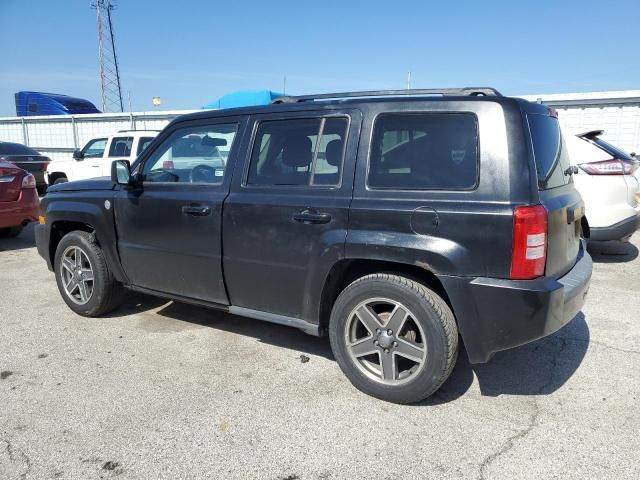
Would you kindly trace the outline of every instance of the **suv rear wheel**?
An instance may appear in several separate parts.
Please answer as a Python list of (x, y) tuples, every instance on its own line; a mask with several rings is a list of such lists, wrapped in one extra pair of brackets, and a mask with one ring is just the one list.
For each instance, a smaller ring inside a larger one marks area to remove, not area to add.
[(124, 289), (114, 278), (108, 267), (101, 249), (97, 244), (93, 235), (83, 231), (73, 231), (63, 237), (57, 247), (54, 262), (57, 285), (64, 300), (73, 311), (81, 315), (90, 317), (102, 315), (116, 308), (122, 301)]
[(436, 391), (449, 376), (455, 364), (458, 346), (458, 333), (453, 313), (444, 300), (426, 286), (407, 278), (391, 274), (372, 274), (358, 279), (343, 290), (334, 304), (331, 316), (329, 330), (332, 349), (338, 363), (345, 374), (356, 388), (378, 398), (397, 403), (413, 403), (425, 399)]

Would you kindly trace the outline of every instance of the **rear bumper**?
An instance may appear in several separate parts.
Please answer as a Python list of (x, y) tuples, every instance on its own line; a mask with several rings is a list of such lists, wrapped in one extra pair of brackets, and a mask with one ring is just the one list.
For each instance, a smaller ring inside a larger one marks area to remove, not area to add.
[(632, 234), (640, 227), (640, 215), (635, 215), (607, 227), (591, 227), (590, 232), (589, 239), (596, 241), (619, 240)]
[(39, 201), (37, 193), (35, 189), (25, 189), (20, 192), (19, 198), (15, 201), (9, 202), (0, 202), (0, 228), (17, 226), (30, 221), (37, 221), (39, 213)]
[(552, 334), (571, 321), (582, 308), (590, 283), (592, 268), (592, 260), (582, 243), (576, 264), (566, 275), (556, 280), (548, 277), (542, 277), (532, 280), (513, 280), (486, 278), (441, 277), (450, 299), (457, 318), (460, 331), (471, 363), (485, 363), (497, 352), (519, 346)]

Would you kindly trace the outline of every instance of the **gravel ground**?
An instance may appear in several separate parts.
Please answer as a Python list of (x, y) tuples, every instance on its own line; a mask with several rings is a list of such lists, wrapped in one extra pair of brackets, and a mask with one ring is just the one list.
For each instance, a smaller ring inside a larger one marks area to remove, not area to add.
[(367, 397), (351, 387), (332, 358), (327, 339), (311, 337), (292, 329), (135, 294), (122, 307), (106, 318), (88, 319), (75, 316), (60, 299), (54, 279), (35, 249), (31, 227), (15, 240), (0, 240), (0, 479), (185, 478), (265, 479), (540, 478), (640, 478), (640, 316), (637, 309), (637, 290), (640, 283), (639, 239), (630, 244), (606, 243), (590, 246), (595, 261), (591, 292), (583, 312), (555, 336), (497, 355), (486, 365), (470, 366), (463, 350), (451, 378), (436, 395), (420, 406), (398, 406)]

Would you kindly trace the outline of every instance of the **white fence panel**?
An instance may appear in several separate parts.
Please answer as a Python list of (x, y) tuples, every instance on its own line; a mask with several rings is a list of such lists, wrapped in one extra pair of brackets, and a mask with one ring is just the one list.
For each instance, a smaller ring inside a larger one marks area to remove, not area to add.
[(69, 158), (74, 149), (81, 148), (92, 138), (111, 135), (121, 130), (161, 130), (174, 118), (180, 115), (193, 112), (193, 110), (186, 111), (163, 111), (63, 116), (44, 116), (0, 118), (0, 141), (6, 141), (23, 143), (54, 159), (62, 159)]

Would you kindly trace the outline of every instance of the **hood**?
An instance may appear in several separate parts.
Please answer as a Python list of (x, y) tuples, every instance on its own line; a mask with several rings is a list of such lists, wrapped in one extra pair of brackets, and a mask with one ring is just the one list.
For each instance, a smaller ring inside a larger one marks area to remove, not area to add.
[(48, 193), (72, 191), (104, 190), (113, 190), (113, 184), (110, 177), (99, 177), (90, 179), (61, 183), (49, 186), (47, 190)]

